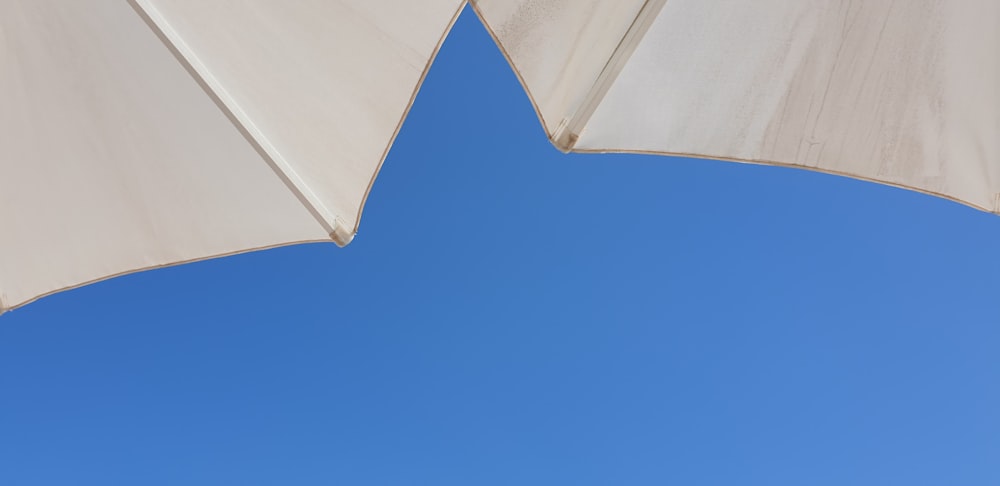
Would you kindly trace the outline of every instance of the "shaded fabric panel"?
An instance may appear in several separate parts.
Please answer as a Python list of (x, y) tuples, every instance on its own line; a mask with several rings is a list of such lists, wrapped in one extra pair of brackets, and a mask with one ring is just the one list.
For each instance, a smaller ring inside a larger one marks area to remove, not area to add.
[(269, 0), (133, 0), (143, 12), (237, 118), (238, 123), (253, 134), (279, 169), (287, 175), (342, 245), (353, 237), (367, 193), (431, 60), (463, 5), (463, 0), (383, 1), (357, 0), (307, 0), (284, 2)]
[(531, 97), (549, 138), (561, 145), (560, 135), (579, 113), (599, 82), (602, 73), (646, 1), (640, 0), (472, 0), (472, 4), (514, 68)]

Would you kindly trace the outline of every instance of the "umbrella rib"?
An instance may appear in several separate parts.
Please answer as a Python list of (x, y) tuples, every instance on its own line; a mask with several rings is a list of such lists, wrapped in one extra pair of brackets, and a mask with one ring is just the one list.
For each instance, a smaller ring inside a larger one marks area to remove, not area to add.
[(557, 148), (565, 152), (570, 152), (575, 146), (581, 133), (619, 75), (635, 50), (668, 0), (646, 0), (606, 63), (592, 86), (574, 112), (562, 120), (553, 133), (551, 139)]
[(175, 30), (171, 28), (165, 17), (147, 0), (127, 0), (134, 9), (227, 117), (323, 228), (334, 242), (341, 246), (348, 244), (353, 236), (353, 229), (335, 214), (328, 209), (288, 162), (242, 109)]

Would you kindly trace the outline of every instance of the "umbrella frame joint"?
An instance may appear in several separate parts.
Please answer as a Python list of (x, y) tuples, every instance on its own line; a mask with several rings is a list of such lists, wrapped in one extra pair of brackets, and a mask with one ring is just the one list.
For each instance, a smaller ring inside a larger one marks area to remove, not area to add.
[(572, 151), (597, 108), (603, 100), (668, 0), (646, 0), (614, 50), (589, 90), (573, 113), (564, 118), (554, 131), (550, 139), (557, 148), (564, 152)]

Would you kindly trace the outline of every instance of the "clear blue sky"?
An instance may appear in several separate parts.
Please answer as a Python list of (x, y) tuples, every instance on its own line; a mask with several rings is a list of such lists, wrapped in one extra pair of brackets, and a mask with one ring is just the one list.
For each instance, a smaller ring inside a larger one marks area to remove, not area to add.
[(1000, 218), (917, 193), (804, 171), (697, 160), (618, 155), (562, 155), (549, 145), (516, 79), (473, 15), (466, 11), (441, 52), (368, 200), (359, 235), (346, 250), (323, 244), (292, 247), (131, 275), (50, 297), (0, 318), (0, 484), (5, 485), (854, 485), (997, 485), (1000, 476)]

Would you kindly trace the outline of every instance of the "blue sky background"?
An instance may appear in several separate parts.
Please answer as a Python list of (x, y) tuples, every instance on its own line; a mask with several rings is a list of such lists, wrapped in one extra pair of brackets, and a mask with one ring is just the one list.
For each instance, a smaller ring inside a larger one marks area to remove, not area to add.
[(0, 318), (0, 485), (554, 485), (1000, 485), (1000, 219), (947, 201), (883, 186), (803, 171), (699, 160), (621, 155), (562, 155), (549, 145), (517, 80), (471, 12), (465, 12), (443, 48), (368, 200), (359, 236), (344, 251), (328, 243), (291, 247), (131, 275), (50, 297)]

